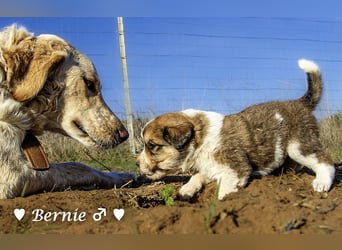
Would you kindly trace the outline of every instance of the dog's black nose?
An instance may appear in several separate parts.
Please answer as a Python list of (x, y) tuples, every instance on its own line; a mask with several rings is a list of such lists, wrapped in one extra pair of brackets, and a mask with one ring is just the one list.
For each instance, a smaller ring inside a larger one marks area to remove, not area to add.
[(126, 140), (129, 136), (129, 134), (127, 130), (123, 127), (119, 129), (118, 128), (118, 133), (120, 142), (122, 142)]

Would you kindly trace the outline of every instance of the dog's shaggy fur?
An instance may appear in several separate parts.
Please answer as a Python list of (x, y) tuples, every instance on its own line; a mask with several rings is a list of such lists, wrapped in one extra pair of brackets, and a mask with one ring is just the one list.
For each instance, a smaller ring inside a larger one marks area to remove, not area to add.
[(128, 173), (105, 173), (79, 163), (72, 163), (50, 164), (49, 169), (40, 171), (32, 169), (21, 147), (26, 134), (40, 135), (46, 130), (60, 133), (69, 136), (90, 147), (109, 148), (118, 145), (128, 137), (128, 133), (118, 118), (114, 115), (103, 101), (100, 91), (100, 83), (95, 68), (88, 58), (62, 39), (54, 35), (45, 35), (35, 36), (22, 27), (13, 25), (4, 29), (0, 34), (0, 198), (11, 198), (22, 195), (26, 195), (44, 191), (61, 190), (69, 188), (110, 188), (123, 185), (135, 176)]
[(237, 191), (239, 187), (244, 187), (252, 174), (266, 175), (283, 164), (287, 157), (313, 170), (317, 176), (312, 183), (315, 191), (321, 192), (329, 190), (334, 180), (335, 171), (332, 160), (324, 151), (319, 139), (319, 131), (316, 120), (312, 112), (320, 100), (322, 91), (321, 75), (318, 67), (315, 63), (305, 60), (299, 60), (299, 66), (307, 73), (308, 81), (308, 89), (305, 95), (297, 100), (281, 102), (277, 101), (252, 106), (237, 114), (226, 116), (217, 113), (194, 110), (188, 110), (161, 115), (146, 124), (142, 132), (142, 136), (145, 143), (144, 149), (137, 160), (141, 173), (152, 179), (158, 179), (178, 169), (185, 171), (191, 169), (197, 173), (193, 175), (188, 183), (181, 187), (179, 194), (181, 198), (188, 199), (201, 189), (204, 184), (213, 181), (219, 183), (218, 199), (223, 199), (227, 194)]

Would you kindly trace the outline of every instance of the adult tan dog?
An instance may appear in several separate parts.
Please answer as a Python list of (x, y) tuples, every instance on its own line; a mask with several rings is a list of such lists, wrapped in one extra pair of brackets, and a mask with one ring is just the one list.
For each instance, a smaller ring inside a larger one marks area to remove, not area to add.
[(307, 73), (308, 83), (308, 89), (304, 96), (297, 100), (281, 102), (277, 101), (252, 106), (237, 114), (226, 116), (217, 113), (194, 110), (188, 110), (161, 115), (146, 124), (142, 132), (142, 136), (145, 143), (144, 149), (137, 160), (141, 173), (152, 179), (159, 179), (167, 174), (179, 169), (184, 171), (191, 170), (197, 173), (186, 184), (181, 187), (179, 194), (181, 198), (188, 199), (201, 189), (204, 184), (215, 181), (219, 184), (218, 198), (222, 199), (229, 193), (237, 191), (239, 187), (244, 187), (252, 174), (266, 175), (283, 164), (287, 157), (313, 170), (316, 176), (312, 184), (315, 191), (319, 192), (328, 191), (333, 183), (335, 172), (332, 160), (324, 151), (319, 139), (319, 132), (316, 120), (312, 113), (321, 98), (322, 86), (320, 71), (318, 67), (314, 62), (303, 59), (299, 61), (299, 66)]
[(35, 36), (22, 27), (13, 25), (4, 29), (0, 34), (0, 198), (11, 198), (46, 191), (80, 188), (85, 189), (118, 187), (135, 177), (131, 173), (105, 173), (79, 163), (49, 164), (45, 155), (35, 135), (41, 134), (46, 130), (56, 132), (73, 138), (88, 147), (111, 148), (123, 142), (128, 136), (127, 131), (118, 118), (114, 115), (103, 101), (100, 91), (100, 82), (95, 68), (89, 59), (61, 38), (54, 35), (43, 35)]

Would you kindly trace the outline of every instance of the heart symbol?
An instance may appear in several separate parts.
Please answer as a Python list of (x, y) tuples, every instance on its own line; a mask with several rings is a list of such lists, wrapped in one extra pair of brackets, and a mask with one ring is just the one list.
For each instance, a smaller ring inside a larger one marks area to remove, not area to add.
[(114, 209), (113, 212), (115, 218), (119, 221), (121, 220), (124, 215), (125, 212), (124, 209)]
[(18, 208), (14, 209), (14, 214), (17, 219), (18, 220), (20, 221), (24, 216), (26, 211), (24, 210), (26, 209), (16, 209)]

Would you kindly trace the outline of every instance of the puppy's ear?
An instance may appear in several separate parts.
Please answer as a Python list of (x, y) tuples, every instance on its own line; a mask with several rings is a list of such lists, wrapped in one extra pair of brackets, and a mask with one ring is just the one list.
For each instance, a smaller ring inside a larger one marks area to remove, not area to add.
[(55, 50), (47, 41), (39, 42), (34, 38), (21, 41), (20, 43), (2, 51), (2, 55), (6, 64), (6, 70), (7, 68), (6, 76), (8, 87), (14, 99), (21, 102), (29, 100), (36, 96), (43, 87), (51, 70), (60, 62), (65, 58), (67, 54), (66, 51), (60, 50)]
[(178, 150), (180, 150), (183, 148), (190, 142), (194, 135), (194, 129), (193, 124), (192, 124), (188, 122), (175, 126), (171, 127), (165, 127), (163, 132), (163, 136), (164, 140), (173, 146)]

